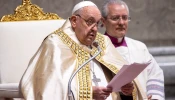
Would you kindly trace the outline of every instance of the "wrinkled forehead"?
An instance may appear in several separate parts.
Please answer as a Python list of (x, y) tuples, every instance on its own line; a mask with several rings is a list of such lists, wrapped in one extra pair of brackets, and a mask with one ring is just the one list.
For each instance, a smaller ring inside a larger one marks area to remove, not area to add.
[(87, 7), (83, 7), (81, 11), (81, 15), (85, 16), (86, 17), (94, 17), (98, 19), (99, 18), (101, 18), (101, 12), (99, 10), (96, 6), (85, 6)]

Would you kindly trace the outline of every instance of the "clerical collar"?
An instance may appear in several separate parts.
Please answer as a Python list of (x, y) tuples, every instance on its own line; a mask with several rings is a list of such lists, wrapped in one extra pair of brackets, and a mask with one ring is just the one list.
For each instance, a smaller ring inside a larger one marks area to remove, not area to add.
[(111, 36), (107, 34), (107, 33), (106, 31), (104, 35), (108, 36), (115, 47), (118, 47), (123, 46), (127, 47), (127, 45), (125, 39), (123, 37), (121, 40)]

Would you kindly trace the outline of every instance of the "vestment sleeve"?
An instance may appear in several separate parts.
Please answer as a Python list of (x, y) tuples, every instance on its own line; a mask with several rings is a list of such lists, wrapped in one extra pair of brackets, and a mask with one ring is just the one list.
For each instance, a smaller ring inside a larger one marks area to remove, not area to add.
[(151, 62), (147, 69), (147, 84), (146, 82), (147, 95), (152, 95), (152, 99), (164, 100), (165, 96), (164, 91), (164, 76), (163, 71), (159, 66), (155, 59), (153, 57), (148, 51), (146, 48), (147, 52), (146, 50), (146, 58), (148, 62), (150, 60)]

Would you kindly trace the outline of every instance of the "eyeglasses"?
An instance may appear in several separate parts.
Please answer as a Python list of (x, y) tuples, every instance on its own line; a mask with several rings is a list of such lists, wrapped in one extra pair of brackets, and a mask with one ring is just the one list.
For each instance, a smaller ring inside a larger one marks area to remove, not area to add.
[(112, 21), (119, 22), (121, 19), (125, 22), (127, 22), (131, 20), (131, 17), (126, 15), (121, 15), (123, 16), (115, 15), (117, 16), (113, 16), (107, 19), (111, 19)]
[(95, 27), (93, 26), (97, 26), (97, 28), (99, 28), (103, 25), (102, 24), (101, 20), (100, 20), (96, 22), (94, 18), (91, 18), (87, 19), (87, 20), (82, 17), (78, 14), (75, 16), (78, 16), (86, 22), (87, 26), (90, 26), (88, 27), (92, 26)]

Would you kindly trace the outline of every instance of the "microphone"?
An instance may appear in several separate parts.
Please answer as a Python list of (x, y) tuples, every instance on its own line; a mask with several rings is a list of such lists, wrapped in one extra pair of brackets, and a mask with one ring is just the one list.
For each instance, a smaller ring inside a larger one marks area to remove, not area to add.
[(75, 100), (73, 93), (71, 89), (71, 83), (74, 77), (77, 73), (78, 71), (79, 73), (79, 70), (92, 60), (97, 56), (99, 55), (102, 50), (101, 49), (99, 45), (98, 46), (98, 42), (94, 41), (93, 44), (98, 50), (98, 51), (95, 55), (91, 57), (78, 68), (72, 75), (69, 80), (68, 85), (68, 100)]

